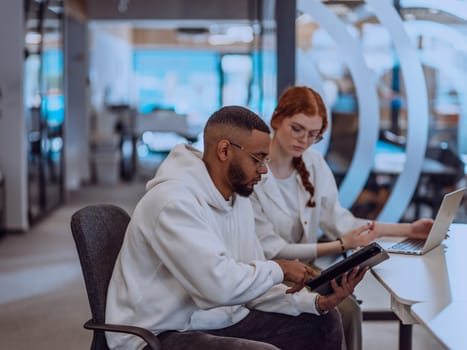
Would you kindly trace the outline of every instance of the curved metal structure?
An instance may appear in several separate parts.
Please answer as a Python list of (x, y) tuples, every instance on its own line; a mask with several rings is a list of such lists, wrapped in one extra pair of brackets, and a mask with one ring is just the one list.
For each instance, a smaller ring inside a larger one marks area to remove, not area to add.
[(372, 168), (379, 127), (379, 118), (375, 117), (379, 115), (378, 100), (374, 76), (366, 65), (359, 41), (350, 34), (341, 20), (320, 1), (307, 1), (303, 0), (298, 2), (297, 6), (299, 10), (311, 15), (316, 22), (327, 31), (337, 44), (339, 50), (346, 63), (353, 78), (357, 93), (357, 99), (359, 111), (359, 132), (353, 158), (346, 175), (342, 181), (339, 190), (341, 204), (345, 207), (351, 207), (365, 185)]

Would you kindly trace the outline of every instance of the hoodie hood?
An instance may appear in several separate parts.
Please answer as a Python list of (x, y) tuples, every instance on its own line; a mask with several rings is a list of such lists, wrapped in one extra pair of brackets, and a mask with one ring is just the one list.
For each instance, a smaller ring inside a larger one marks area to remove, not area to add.
[(213, 182), (202, 159), (203, 154), (198, 150), (186, 144), (179, 144), (174, 147), (167, 157), (162, 163), (156, 173), (155, 177), (146, 183), (146, 190), (149, 191), (159, 184), (171, 182), (173, 187), (175, 192), (178, 186), (189, 189), (200, 200), (205, 201), (211, 206), (221, 210), (230, 211), (231, 207), (221, 194)]

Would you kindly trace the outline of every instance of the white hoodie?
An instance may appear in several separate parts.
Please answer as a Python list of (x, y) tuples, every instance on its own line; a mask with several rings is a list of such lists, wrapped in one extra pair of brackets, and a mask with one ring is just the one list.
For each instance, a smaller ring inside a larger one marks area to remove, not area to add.
[[(304, 289), (296, 294), (285, 294), (287, 287), (281, 283), (283, 274), (278, 264), (266, 260), (254, 230), (254, 219), (250, 200), (235, 195), (232, 202), (224, 199), (213, 183), (201, 158), (202, 153), (186, 145), (178, 145), (172, 151), (159, 169), (154, 179), (148, 182), (147, 191), (136, 207), (131, 220), (108, 287), (106, 322), (135, 325), (147, 328), (157, 334), (167, 330), (176, 330), (180, 331), (224, 328), (235, 324), (248, 315), (249, 308), (295, 315), (305, 312), (317, 314), (314, 301), (317, 295)], [(105, 333), (111, 349), (141, 349), (144, 345), (140, 339), (134, 336), (111, 333)]]

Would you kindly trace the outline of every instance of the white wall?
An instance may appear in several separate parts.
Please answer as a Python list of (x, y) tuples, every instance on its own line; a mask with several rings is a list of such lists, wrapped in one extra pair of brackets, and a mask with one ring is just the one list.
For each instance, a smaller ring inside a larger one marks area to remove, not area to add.
[(102, 110), (105, 102), (113, 104), (127, 104), (130, 95), (131, 87), (132, 65), (131, 28), (127, 25), (122, 24), (119, 27), (114, 24), (108, 27), (104, 25), (94, 25), (90, 27), (90, 64), (91, 70), (90, 74), (91, 84), (91, 103), (93, 108), (99, 112)]
[(23, 103), (23, 85), (24, 33), (23, 2), (15, 0), (2, 0), (2, 8), (8, 11), (0, 11), (0, 88), (1, 92), (0, 103), (0, 168), (4, 175), (6, 187), (6, 226), (8, 230), (27, 230), (28, 226), (27, 213), (27, 185), (26, 130)]
[(88, 40), (87, 23), (76, 19), (72, 17), (66, 17), (65, 22), (65, 84), (66, 88), (65, 95), (66, 110), (65, 113), (66, 117), (64, 129), (65, 153), (65, 170), (64, 174), (66, 194), (70, 190), (77, 190), (82, 183), (89, 182), (90, 178), (89, 146), (90, 124), (90, 112), (88, 74)]

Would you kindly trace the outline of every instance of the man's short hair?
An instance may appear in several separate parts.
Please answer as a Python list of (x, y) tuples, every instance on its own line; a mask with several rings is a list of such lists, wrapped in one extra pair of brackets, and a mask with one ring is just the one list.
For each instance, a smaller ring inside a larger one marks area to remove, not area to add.
[(213, 126), (224, 126), (236, 128), (247, 131), (257, 130), (263, 132), (270, 134), (270, 130), (268, 126), (257, 114), (246, 108), (239, 106), (225, 106), (212, 114), (206, 124), (204, 131)]

